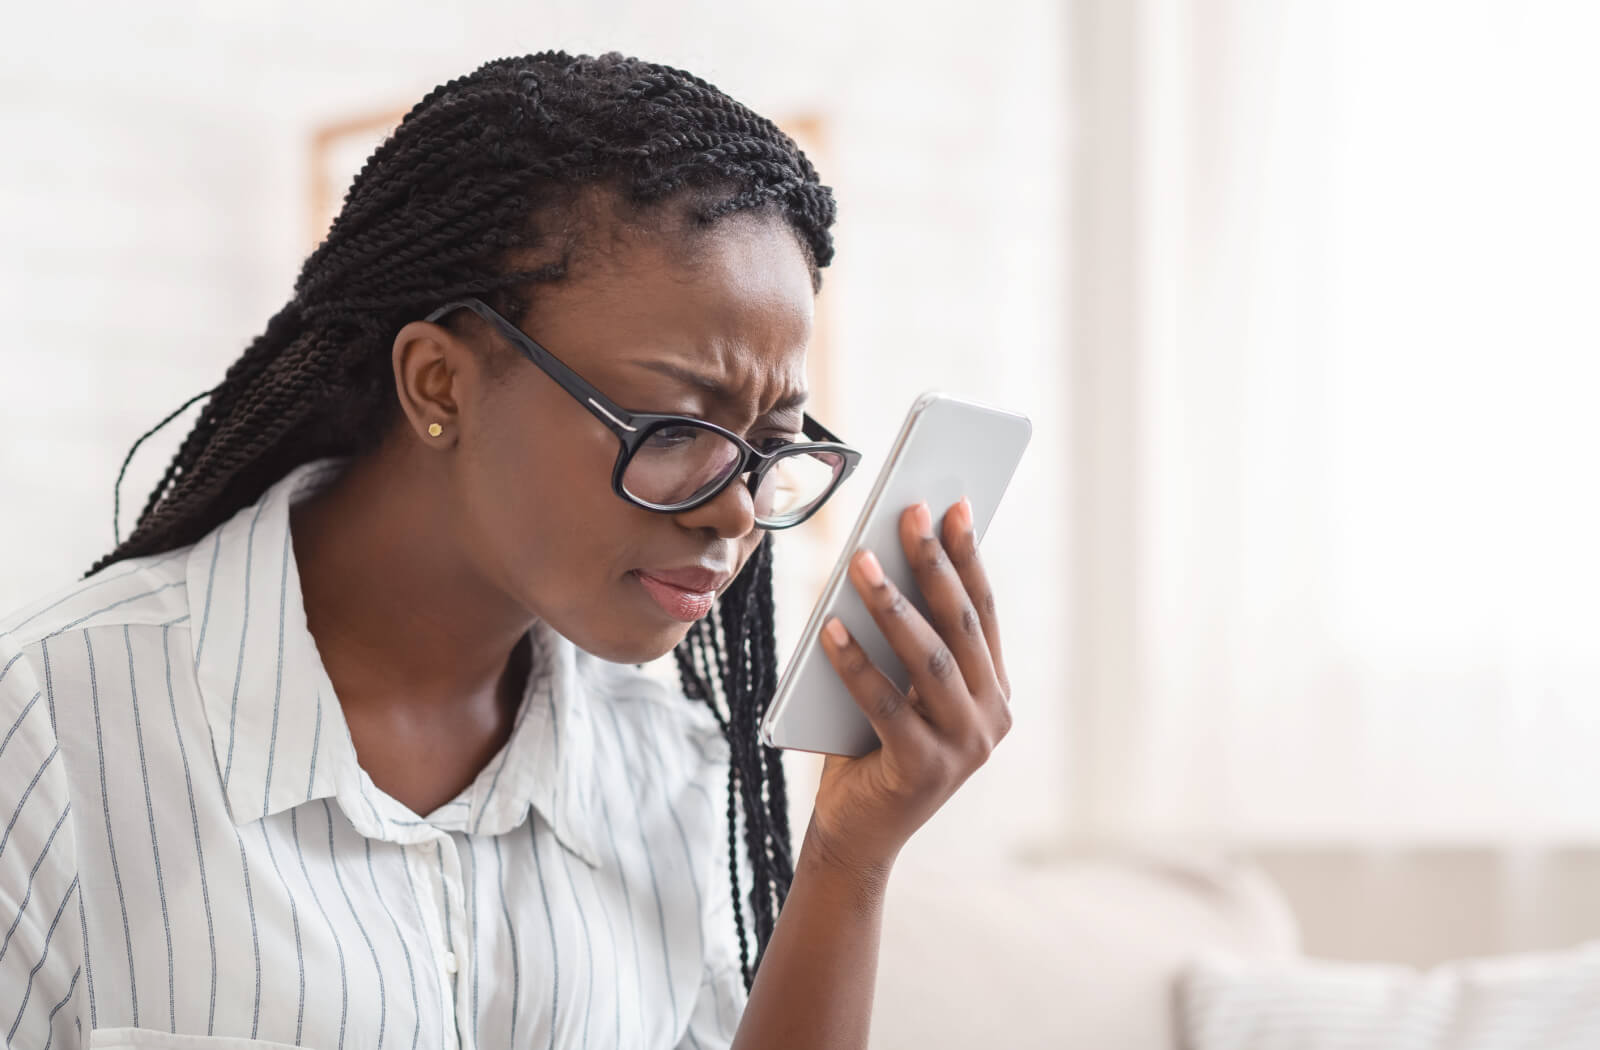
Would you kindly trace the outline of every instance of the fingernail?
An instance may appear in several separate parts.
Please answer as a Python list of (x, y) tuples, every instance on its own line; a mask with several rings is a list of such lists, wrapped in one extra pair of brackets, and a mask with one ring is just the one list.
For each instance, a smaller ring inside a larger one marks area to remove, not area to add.
[(843, 647), (849, 642), (849, 635), (839, 618), (834, 617), (825, 622), (824, 631), (829, 641), (836, 647)]
[(928, 506), (924, 501), (916, 505), (914, 509), (914, 519), (921, 536), (931, 536), (932, 532), (931, 514)]
[(964, 496), (958, 503), (958, 523), (964, 531), (970, 531), (973, 525), (972, 508), (969, 500)]
[(884, 575), (881, 565), (875, 555), (870, 551), (863, 551), (860, 560), (861, 573), (868, 583), (874, 586), (881, 585), (884, 581)]

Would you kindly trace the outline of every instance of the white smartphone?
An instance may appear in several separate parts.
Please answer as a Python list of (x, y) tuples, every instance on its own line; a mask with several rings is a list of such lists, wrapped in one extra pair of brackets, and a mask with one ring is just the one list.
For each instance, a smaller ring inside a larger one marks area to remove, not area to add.
[(911, 679), (846, 576), (849, 562), (858, 550), (872, 549), (889, 577), (925, 617), (929, 613), (899, 538), (899, 519), (906, 508), (926, 500), (938, 529), (946, 510), (965, 496), (971, 503), (975, 533), (981, 540), (1029, 440), (1032, 426), (1026, 417), (936, 393), (926, 393), (914, 403), (782, 675), (760, 731), (762, 741), (770, 747), (853, 756), (865, 755), (881, 743), (819, 644), (820, 627), (836, 614), (879, 669), (904, 690)]

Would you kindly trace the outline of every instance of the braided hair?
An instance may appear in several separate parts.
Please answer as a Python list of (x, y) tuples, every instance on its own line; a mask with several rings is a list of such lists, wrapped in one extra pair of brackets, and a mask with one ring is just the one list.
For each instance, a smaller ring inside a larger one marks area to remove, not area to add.
[[(196, 543), (295, 467), (318, 457), (355, 455), (375, 447), (400, 417), (389, 350), (400, 328), (453, 298), (479, 296), (520, 325), (539, 285), (563, 279), (585, 230), (579, 214), (586, 193), (598, 192), (642, 222), (674, 203), (686, 205), (692, 229), (737, 212), (760, 211), (782, 218), (797, 237), (817, 288), (832, 254), (833, 197), (801, 150), (773, 124), (687, 72), (614, 54), (595, 57), (547, 53), (493, 61), (432, 91), (409, 112), (356, 176), (326, 238), (305, 261), (291, 298), (203, 399), (203, 409), (143, 507), (132, 533), (91, 569)], [(706, 618), (696, 623), (674, 654), (686, 696), (711, 708), (729, 744), (728, 808), (729, 874), (744, 982), (750, 988), (794, 875), (785, 785), (778, 752), (759, 743), (756, 729), (776, 687), (770, 535)], [(755, 930), (755, 960), (750, 959), (736, 846), (741, 816), (753, 881), (749, 902)], [(133, 452), (175, 413), (134, 444)]]

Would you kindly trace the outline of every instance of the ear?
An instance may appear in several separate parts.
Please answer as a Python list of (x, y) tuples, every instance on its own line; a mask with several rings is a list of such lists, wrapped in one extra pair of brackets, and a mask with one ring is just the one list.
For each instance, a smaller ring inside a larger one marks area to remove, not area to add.
[[(424, 445), (441, 448), (452, 447), (459, 436), (460, 407), (464, 400), (463, 368), (470, 368), (472, 352), (455, 334), (440, 325), (423, 321), (413, 321), (405, 325), (396, 336), (392, 349), (392, 365), (398, 398), (409, 428)], [(438, 427), (438, 435), (429, 432), (431, 427)]]

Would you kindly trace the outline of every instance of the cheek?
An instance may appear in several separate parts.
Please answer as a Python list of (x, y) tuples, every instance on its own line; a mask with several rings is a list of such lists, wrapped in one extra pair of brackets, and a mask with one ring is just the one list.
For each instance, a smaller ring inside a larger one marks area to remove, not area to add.
[(561, 424), (552, 411), (545, 426), (524, 417), (492, 429), (486, 427), (471, 451), (463, 449), (471, 492), (468, 497), (482, 542), (502, 571), (510, 575), (509, 587), (531, 599), (537, 595), (527, 593), (535, 584), (543, 592), (593, 587), (593, 573), (604, 570), (618, 549), (623, 505), (611, 491), (610, 478), (617, 451), (615, 438), (602, 430), (597, 438), (588, 431), (600, 428)]

